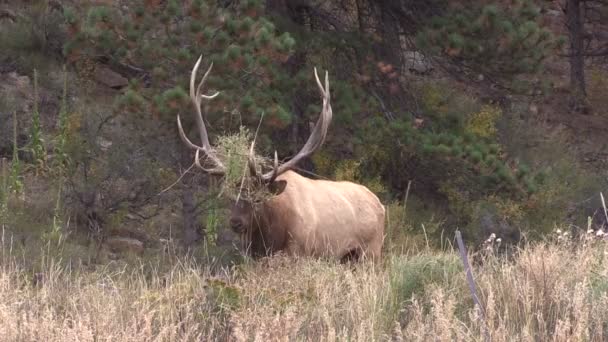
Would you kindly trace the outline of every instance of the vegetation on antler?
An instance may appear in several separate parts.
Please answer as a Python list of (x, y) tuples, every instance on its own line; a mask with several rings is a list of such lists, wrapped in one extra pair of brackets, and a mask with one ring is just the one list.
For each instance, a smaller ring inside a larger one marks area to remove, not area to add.
[[(215, 145), (215, 151), (220, 158), (225, 161), (226, 171), (221, 180), (221, 193), (233, 199), (239, 197), (257, 202), (270, 198), (270, 194), (263, 184), (250, 173), (248, 163), (250, 159), (251, 147), (254, 138), (247, 128), (242, 127), (238, 133), (223, 136), (219, 137)], [(259, 172), (263, 172), (272, 168), (273, 161), (269, 158), (262, 157), (254, 150), (254, 158)]]

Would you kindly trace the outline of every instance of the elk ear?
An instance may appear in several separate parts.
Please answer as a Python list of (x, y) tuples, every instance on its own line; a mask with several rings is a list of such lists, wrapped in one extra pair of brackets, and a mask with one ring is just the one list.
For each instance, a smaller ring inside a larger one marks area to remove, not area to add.
[(274, 195), (278, 195), (282, 193), (285, 189), (287, 185), (287, 181), (283, 180), (276, 180), (270, 184), (269, 187), (270, 192)]

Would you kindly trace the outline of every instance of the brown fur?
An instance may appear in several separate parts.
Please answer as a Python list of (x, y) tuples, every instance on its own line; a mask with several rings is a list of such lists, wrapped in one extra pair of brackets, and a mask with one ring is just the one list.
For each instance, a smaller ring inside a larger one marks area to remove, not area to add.
[(238, 203), (233, 207), (231, 223), (240, 222), (243, 228), (248, 228), (245, 232), (251, 234), (250, 252), (255, 256), (268, 255), (281, 251), (291, 255), (321, 257), (335, 257), (339, 259), (380, 258), (384, 234), (385, 210), (378, 198), (364, 186), (349, 182), (340, 182), (308, 179), (292, 171), (287, 171), (278, 177), (274, 184), (284, 184), (284, 191), (260, 204)]

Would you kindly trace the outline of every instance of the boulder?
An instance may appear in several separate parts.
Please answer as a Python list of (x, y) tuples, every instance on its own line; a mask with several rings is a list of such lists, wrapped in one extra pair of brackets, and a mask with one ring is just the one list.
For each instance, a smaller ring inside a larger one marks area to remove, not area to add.
[(4, 9), (0, 8), (0, 21), (3, 20), (7, 20), (11, 22), (15, 22), (17, 20), (17, 16), (14, 11), (13, 11), (9, 9)]
[(423, 74), (430, 73), (433, 69), (433, 67), (430, 60), (426, 58), (423, 54), (417, 51), (406, 51), (403, 53), (404, 63), (404, 69), (414, 73)]
[(113, 144), (113, 142), (101, 136), (98, 136), (96, 140), (97, 140), (97, 143), (101, 150), (105, 152), (109, 150), (109, 149)]
[(95, 80), (104, 85), (111, 88), (116, 89), (120, 89), (128, 85), (128, 79), (124, 77), (118, 73), (105, 66), (97, 66), (95, 69), (94, 76)]
[(117, 253), (129, 252), (137, 254), (142, 254), (144, 250), (144, 243), (138, 239), (127, 237), (114, 236), (107, 239), (106, 244), (111, 251)]

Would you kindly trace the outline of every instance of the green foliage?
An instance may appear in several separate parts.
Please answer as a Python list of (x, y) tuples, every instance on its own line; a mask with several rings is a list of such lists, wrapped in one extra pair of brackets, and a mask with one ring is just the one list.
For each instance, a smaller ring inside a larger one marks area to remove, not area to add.
[(389, 265), (391, 296), (389, 301), (387, 301), (387, 311), (395, 314), (409, 302), (416, 297), (424, 297), (433, 287), (433, 285), (451, 288), (459, 285), (463, 286), (463, 278), (456, 279), (455, 275), (463, 273), (462, 264), (455, 254), (436, 255), (426, 254), (422, 254), (411, 257), (396, 256), (391, 259)]
[[(202, 69), (206, 69), (210, 62), (214, 62), (214, 69), (209, 78), (206, 89), (218, 89), (225, 95), (206, 103), (211, 120), (216, 113), (223, 113), (226, 108), (230, 111), (242, 112), (245, 125), (259, 119), (258, 108), (275, 109), (269, 112), (268, 124), (288, 122), (291, 115), (283, 109), (285, 100), (281, 94), (273, 90), (273, 79), (280, 76), (272, 62), (283, 60), (294, 47), (295, 41), (286, 32), (279, 36), (273, 24), (261, 16), (262, 4), (257, 1), (249, 1), (227, 8), (211, 1), (195, 1), (182, 5), (177, 1), (170, 1), (163, 4), (137, 0), (126, 14), (110, 7), (100, 6), (91, 8), (82, 22), (78, 16), (70, 16), (69, 23), (73, 29), (65, 46), (66, 53), (73, 60), (103, 54), (120, 63), (124, 62), (151, 71), (150, 85), (145, 88), (133, 83), (118, 102), (120, 109), (130, 113), (152, 113), (154, 118), (173, 122), (177, 111), (190, 106), (185, 88), (190, 71), (197, 57), (202, 54), (203, 58)], [(188, 125), (191, 117), (182, 115)]]
[(311, 156), (311, 159), (315, 167), (316, 172), (321, 175), (327, 175), (332, 174), (335, 165), (331, 155), (325, 150), (321, 150)]
[(458, 274), (462, 272), (462, 263), (455, 254), (453, 255), (442, 255), (441, 257), (430, 255), (420, 255), (412, 257), (396, 257), (391, 260), (391, 283), (400, 304), (409, 299), (414, 295), (423, 295), (427, 287), (433, 283), (440, 284), (448, 281), (454, 274)]
[(228, 283), (221, 280), (210, 280), (207, 295), (207, 300), (209, 304), (213, 309), (217, 310), (216, 314), (222, 314), (236, 309), (241, 306), (242, 296), (240, 289)]
[(24, 185), (22, 180), (21, 169), (21, 163), (18, 158), (14, 158), (11, 164), (11, 168), (9, 184), (9, 188), (12, 193), (19, 194), (23, 192)]
[[(601, 206), (598, 200), (593, 205), (588, 199), (597, 197), (597, 190), (606, 187), (606, 180), (596, 172), (585, 169), (576, 158), (577, 151), (572, 150), (567, 134), (563, 131), (557, 130), (549, 130), (541, 124), (519, 119), (513, 119), (502, 131), (511, 138), (505, 143), (505, 148), (509, 154), (519, 155), (522, 160), (534, 165), (540, 172), (532, 176), (537, 191), (520, 203), (522, 220), (515, 221), (528, 232), (531, 238), (537, 238), (550, 231), (556, 222), (561, 222), (567, 220), (574, 220), (578, 226), (586, 226), (587, 214), (585, 208), (592, 205)], [(523, 117), (526, 109), (516, 108), (516, 118)], [(530, 141), (535, 141), (534, 145), (530, 146)]]
[[(213, 68), (202, 90), (204, 94), (221, 93), (214, 100), (203, 100), (202, 110), (209, 127), (212, 142), (228, 170), (221, 187), (225, 194), (236, 196), (240, 194), (251, 197), (262, 196), (255, 185), (241, 182), (245, 177), (247, 155), (252, 137), (246, 130), (213, 139), (213, 128), (219, 127), (230, 132), (242, 125), (256, 126), (263, 112), (267, 114), (262, 124), (262, 132), (286, 125), (291, 119), (287, 95), (277, 90), (281, 84), (274, 80), (285, 76), (277, 70), (277, 62), (284, 61), (296, 43), (287, 33), (280, 34), (271, 22), (262, 16), (263, 3), (259, 1), (247, 1), (225, 7), (223, 3), (201, 0), (186, 2), (176, 1), (158, 2), (141, 0), (133, 2), (125, 12), (112, 6), (95, 6), (84, 13), (69, 9), (77, 15), (68, 15), (69, 38), (64, 47), (67, 57), (77, 68), (88, 67), (86, 61), (94, 61), (96, 56), (103, 55), (114, 65), (129, 65), (142, 72), (143, 77), (133, 77), (129, 85), (115, 101), (115, 115), (122, 115), (121, 121), (136, 124), (151, 132), (150, 136), (138, 135), (148, 154), (158, 154), (157, 136), (170, 134), (175, 137), (175, 117), (179, 113), (187, 133), (195, 125), (192, 105), (188, 93), (191, 70), (198, 57), (203, 56), (197, 79), (213, 64)], [(102, 185), (98, 191), (120, 199), (121, 188), (114, 194), (103, 179), (120, 181), (125, 175), (111, 175), (124, 168), (112, 169), (98, 163), (88, 149), (79, 149), (79, 167), (86, 169), (87, 179), (78, 177), (76, 190), (81, 193)], [(219, 216), (208, 212), (207, 219), (208, 238), (212, 245), (216, 236)], [(174, 153), (173, 147), (165, 144), (161, 152)], [(86, 146), (93, 147), (96, 137), (88, 137)], [(153, 160), (166, 161), (154, 155)], [(155, 188), (146, 182), (147, 190)], [(121, 206), (127, 206), (129, 201), (123, 201)], [(258, 141), (264, 141), (264, 136), (259, 136)], [(138, 174), (137, 179), (147, 178)], [(147, 179), (153, 184), (157, 180)], [(236, 126), (232, 120), (237, 117)]]
[(540, 12), (533, 0), (516, 0), (513, 4), (505, 5), (490, 1), (470, 3), (451, 2), (445, 12), (430, 19), (426, 28), (417, 35), (417, 42), (420, 47), (434, 54), (444, 56), (457, 64), (491, 77), (509, 80), (520, 74), (534, 73), (541, 68), (542, 63), (559, 43), (549, 30), (539, 25)]
[[(420, 243), (421, 225), (433, 220), (438, 224), (426, 227), (425, 232), (431, 240), (438, 241), (442, 234), (450, 234), (451, 230), (458, 226), (473, 237), (478, 231), (478, 207), (483, 203), (489, 203), (498, 208), (500, 217), (513, 222), (523, 222), (531, 219), (536, 213), (527, 206), (546, 189), (543, 170), (532, 163), (534, 159), (522, 158), (521, 154), (510, 151), (499, 138), (497, 132), (507, 119), (497, 107), (481, 104), (448, 84), (430, 85), (426, 84), (418, 88), (420, 100), (418, 118), (401, 114), (396, 120), (388, 121), (379, 116), (366, 120), (354, 134), (362, 138), (355, 147), (357, 156), (363, 156), (359, 170), (361, 180), (380, 174), (386, 187), (392, 190), (391, 196), (401, 191), (399, 201), (404, 194), (409, 181), (413, 181), (414, 188), (409, 201), (416, 199), (428, 203), (411, 211), (418, 217), (408, 217), (406, 221), (398, 208), (391, 211), (399, 215), (389, 223), (391, 236), (404, 246), (414, 241)], [(408, 238), (402, 238), (400, 231), (407, 231)], [(450, 226), (444, 226), (442, 220), (449, 220)], [(532, 225), (525, 224), (526, 229), (535, 229)]]
[[(23, 72), (29, 72), (34, 66), (43, 72), (50, 69), (53, 64), (53, 58), (48, 57), (60, 50), (63, 38), (63, 20), (62, 13), (50, 2), (46, 0), (33, 0), (24, 2), (18, 1), (20, 3), (13, 19), (3, 17), (0, 23), (0, 43), (3, 53), (1, 58), (11, 61)], [(9, 13), (12, 5), (8, 5)]]
[(354, 160), (344, 160), (339, 162), (336, 168), (335, 173), (335, 179), (338, 181), (349, 181), (354, 182), (360, 178), (360, 174), (359, 170), (361, 162)]
[(501, 117), (502, 113), (500, 109), (494, 106), (484, 105), (479, 112), (470, 114), (467, 120), (466, 131), (485, 138), (494, 136), (497, 131), (496, 124), (497, 120)]
[[(501, 117), (500, 110), (494, 107), (479, 104), (456, 91), (437, 86), (426, 85), (421, 88), (422, 108), (425, 119), (417, 121), (406, 116), (388, 123), (379, 117), (369, 121), (361, 127), (361, 132), (357, 135), (367, 137), (362, 147), (369, 152), (359, 152), (366, 156), (369, 173), (378, 172), (386, 175), (391, 173), (391, 169), (402, 169), (406, 166), (393, 156), (400, 155), (404, 162), (412, 172), (411, 176), (434, 184), (439, 191), (445, 194), (447, 181), (456, 192), (462, 191), (478, 195), (495, 192), (500, 190), (504, 196), (518, 198), (528, 196), (536, 191), (534, 179), (535, 175), (527, 166), (509, 159), (503, 151), (495, 135), (497, 121)], [(403, 185), (408, 179), (395, 180)], [(389, 180), (395, 187), (394, 180)], [(385, 150), (378, 154), (378, 150)]]
[(445, 210), (441, 205), (434, 205), (434, 203), (430, 203), (424, 198), (413, 193), (411, 190), (405, 201), (405, 195), (402, 201), (393, 201), (385, 204), (387, 219), (385, 230), (385, 248), (388, 253), (393, 253), (398, 255), (405, 254), (409, 255), (436, 249), (443, 249), (446, 241), (444, 240), (445, 232), (445, 219), (440, 218), (446, 215)]
[[(287, 125), (294, 121), (300, 132), (294, 140), (302, 139), (303, 126), (317, 118), (320, 108), (311, 70), (313, 66), (329, 66), (334, 114), (331, 132), (323, 151), (314, 155), (315, 172), (334, 179), (360, 181), (387, 198), (405, 190), (406, 182), (414, 178), (419, 192), (449, 203), (447, 207), (458, 225), (475, 220), (476, 206), (491, 201), (507, 216), (520, 218), (526, 215), (525, 206), (516, 204), (539, 196), (545, 189), (533, 160), (517, 161), (518, 154), (508, 153), (497, 133), (503, 114), (498, 107), (482, 104), (454, 89), (453, 85), (423, 86), (415, 90), (418, 102), (415, 114), (398, 110), (399, 106), (375, 95), (378, 76), (388, 86), (396, 84), (399, 75), (393, 66), (366, 57), (370, 50), (362, 38), (333, 31), (326, 33), (301, 29), (289, 34), (262, 16), (262, 1), (243, 1), (226, 5), (210, 1), (137, 1), (126, 11), (104, 6), (91, 8), (88, 13), (65, 12), (70, 38), (64, 48), (71, 61), (94, 60), (94, 56), (105, 55), (114, 64), (132, 67), (141, 72), (116, 101), (117, 112), (142, 121), (154, 121), (154, 129), (166, 134), (168, 125), (173, 128), (176, 114), (180, 114), (186, 128), (194, 127), (188, 96), (188, 77), (195, 59), (202, 54), (201, 75), (213, 62), (213, 70), (204, 89), (205, 93), (222, 92), (213, 100), (204, 102), (203, 109), (213, 143), (230, 170), (222, 185), (228, 194), (251, 196), (252, 187), (242, 185), (247, 176), (246, 158), (252, 137), (244, 130), (216, 140), (217, 130), (231, 130), (241, 125), (253, 127), (262, 122), (256, 146), (265, 156), (275, 152), (268, 141), (285, 141)], [(518, 1), (511, 7), (487, 1), (466, 6), (455, 5), (441, 15), (428, 21), (427, 27), (418, 37), (421, 46), (485, 77), (503, 79), (538, 71), (555, 41), (536, 21), (539, 15), (531, 1)], [(212, 212), (206, 219), (212, 240), (217, 218)], [(295, 48), (298, 52), (284, 70), (279, 67)], [(276, 144), (281, 156), (294, 146)], [(259, 169), (269, 161), (259, 158)], [(352, 60), (359, 62), (355, 71)]]
[[(506, 167), (499, 168), (496, 176), (501, 179), (509, 179), (514, 184), (518, 184), (528, 191), (528, 196), (507, 196), (501, 191), (480, 192), (477, 184), (472, 183), (464, 188), (465, 180), (460, 178), (448, 178), (442, 182), (440, 190), (448, 200), (450, 211), (460, 217), (463, 230), (475, 239), (484, 239), (488, 236), (479, 236), (482, 218), (490, 213), (495, 219), (506, 223), (511, 228), (524, 232), (526, 238), (539, 239), (552, 231), (557, 223), (566, 221), (572, 222), (578, 226), (584, 226), (587, 218), (585, 212), (590, 205), (590, 196), (597, 193), (597, 188), (604, 187), (605, 181), (581, 167), (573, 153), (569, 150), (566, 135), (559, 131), (549, 131), (542, 125), (518, 118), (528, 116), (523, 114), (519, 108), (514, 107), (515, 114), (501, 121), (501, 133), (509, 137), (501, 146), (502, 153), (519, 156), (519, 163), (513, 171)], [(483, 185), (490, 181), (483, 177)], [(536, 142), (530, 147), (530, 141)]]
[[(205, 226), (206, 242), (212, 245), (216, 245), (218, 234), (222, 226), (223, 221), (224, 217), (219, 209), (212, 208), (208, 210), (205, 220)], [(211, 205), (215, 204), (213, 200), (207, 200)]]

